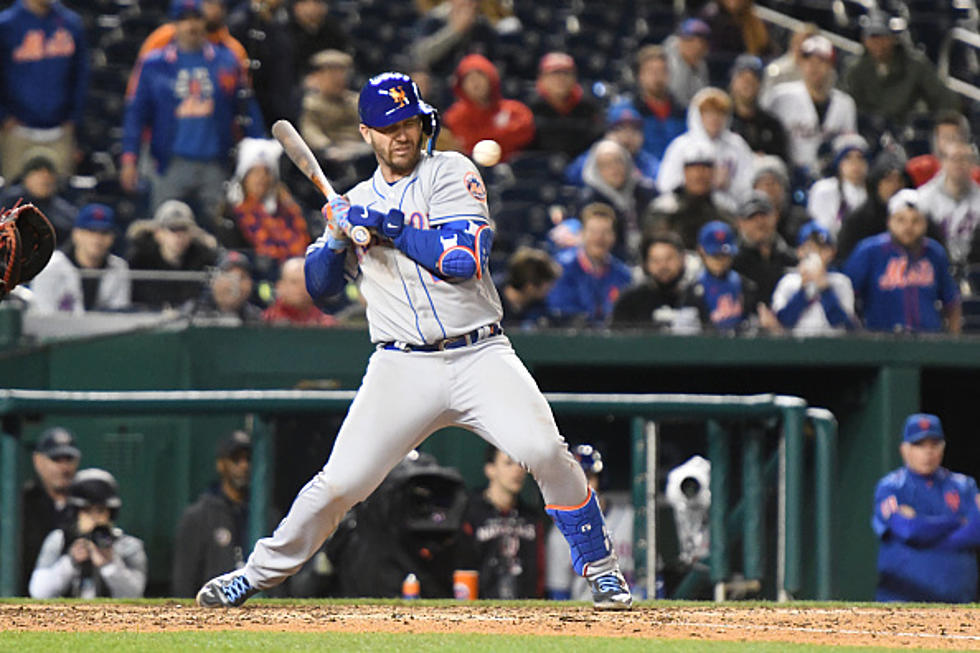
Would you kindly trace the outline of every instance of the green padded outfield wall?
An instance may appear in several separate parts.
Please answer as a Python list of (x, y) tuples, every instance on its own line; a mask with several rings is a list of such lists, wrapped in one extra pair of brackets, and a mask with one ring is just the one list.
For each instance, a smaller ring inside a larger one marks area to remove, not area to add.
[[(870, 599), (873, 595), (876, 546), (869, 527), (870, 499), (876, 479), (898, 464), (897, 446), (903, 416), (920, 409), (941, 414), (948, 429), (947, 466), (980, 477), (980, 440), (974, 437), (974, 400), (980, 384), (980, 339), (861, 337), (829, 339), (691, 337), (628, 333), (510, 333), (515, 347), (545, 391), (738, 393), (770, 392), (802, 396), (812, 406), (828, 407), (840, 421), (836, 587), (841, 599)], [(211, 327), (118, 335), (4, 350), (0, 355), (0, 387), (78, 390), (215, 389), (316, 387), (356, 389), (372, 349), (365, 331)], [(133, 418), (76, 418), (61, 421), (77, 431), (84, 454), (83, 466), (104, 465), (120, 477), (124, 502), (120, 524), (146, 540), (152, 563), (151, 592), (166, 593), (174, 527), (183, 507), (213, 480), (213, 452), (216, 439), (244, 422), (239, 418), (162, 416)], [(280, 424), (276, 453), (278, 468), (302, 472), (299, 478), (277, 473), (275, 499), (283, 504), (325, 458), (339, 415), (320, 419), (306, 416)], [(629, 484), (628, 427), (612, 420), (568, 421), (558, 418), (570, 440), (601, 439), (614, 451), (610, 465), (619, 488)], [(471, 487), (480, 484), (484, 445), (473, 435), (458, 431), (444, 431), (425, 445), (444, 464), (459, 466)], [(40, 429), (50, 424), (42, 418), (24, 425), (22, 469), (29, 470), (29, 448)]]

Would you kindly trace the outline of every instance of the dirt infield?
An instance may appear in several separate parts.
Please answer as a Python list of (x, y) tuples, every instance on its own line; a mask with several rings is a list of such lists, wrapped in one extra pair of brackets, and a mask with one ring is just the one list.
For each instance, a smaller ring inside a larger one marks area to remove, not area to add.
[(145, 604), (84, 603), (0, 603), (0, 631), (110, 631), (148, 632), (227, 629), (306, 632), (491, 633), (748, 641), (770, 641), (961, 650), (980, 650), (980, 610), (973, 608), (946, 608), (778, 606), (748, 607), (710, 605), (684, 606), (642, 605), (627, 613), (596, 613), (589, 607), (544, 603), (518, 606), (475, 603), (446, 605), (404, 604), (254, 603), (235, 610), (204, 610), (181, 602)]

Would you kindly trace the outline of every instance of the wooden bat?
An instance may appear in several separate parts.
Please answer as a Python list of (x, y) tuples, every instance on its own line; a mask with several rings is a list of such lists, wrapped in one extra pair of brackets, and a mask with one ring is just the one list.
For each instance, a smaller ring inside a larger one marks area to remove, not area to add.
[[(325, 197), (329, 200), (338, 195), (327, 179), (311, 150), (291, 123), (286, 120), (278, 120), (273, 124), (271, 131), (274, 137), (279, 141), (288, 157)], [(371, 236), (370, 231), (362, 225), (355, 225), (350, 228), (347, 234), (351, 241), (360, 246), (365, 246), (370, 242)]]

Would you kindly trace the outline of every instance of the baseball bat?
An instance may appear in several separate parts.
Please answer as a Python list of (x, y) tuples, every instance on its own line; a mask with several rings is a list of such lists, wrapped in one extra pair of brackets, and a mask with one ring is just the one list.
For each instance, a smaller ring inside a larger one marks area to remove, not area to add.
[[(279, 141), (288, 157), (325, 197), (329, 200), (338, 195), (327, 179), (311, 150), (291, 123), (286, 120), (278, 120), (272, 126), (271, 131), (274, 137)], [(348, 235), (353, 243), (365, 247), (370, 241), (371, 235), (368, 229), (361, 225), (356, 225), (349, 228)]]

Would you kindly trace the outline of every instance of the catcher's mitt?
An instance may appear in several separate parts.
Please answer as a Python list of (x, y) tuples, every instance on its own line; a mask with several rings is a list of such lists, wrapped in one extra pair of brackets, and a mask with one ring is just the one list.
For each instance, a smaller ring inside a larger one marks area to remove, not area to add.
[(32, 204), (25, 204), (6, 210), (0, 209), (0, 300), (7, 296), (18, 284), (32, 279), (42, 270), (49, 260), (55, 248), (55, 232), (50, 223), (40, 210)]

